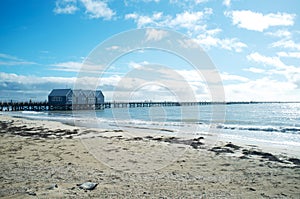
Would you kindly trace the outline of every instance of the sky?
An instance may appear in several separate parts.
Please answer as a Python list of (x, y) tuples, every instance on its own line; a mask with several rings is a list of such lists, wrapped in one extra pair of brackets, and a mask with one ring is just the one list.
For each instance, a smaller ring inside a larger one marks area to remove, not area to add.
[[(79, 77), (84, 64), (91, 54), (107, 41), (125, 32), (148, 28), (157, 35), (151, 38), (158, 42), (163, 42), (165, 33), (176, 32), (182, 34), (189, 38), (203, 49), (212, 62), (221, 79), (226, 101), (300, 101), (300, 1), (296, 0), (146, 0), (52, 0), (47, 1), (33, 0), (1, 0), (0, 5), (0, 101), (23, 100), (45, 101), (49, 92), (54, 88), (71, 88), (75, 87), (89, 88), (95, 85), (103, 91), (107, 101), (119, 99), (114, 96), (114, 90), (121, 86), (125, 87), (130, 85), (129, 100), (151, 100), (155, 101), (178, 100), (178, 92), (185, 90), (187, 83), (195, 100), (202, 101), (212, 100), (212, 92), (207, 79), (197, 73), (195, 67), (181, 57), (165, 51), (156, 49), (145, 49), (128, 52), (105, 68), (105, 73), (100, 77), (91, 76)], [(161, 81), (166, 76), (166, 72), (173, 77), (178, 77), (177, 81)], [(117, 50), (118, 45), (113, 45), (109, 50)], [(97, 67), (93, 65), (93, 70), (104, 70)], [(140, 70), (137, 74), (132, 71)], [(185, 83), (180, 83), (183, 78)], [(164, 71), (165, 76), (161, 75)]]

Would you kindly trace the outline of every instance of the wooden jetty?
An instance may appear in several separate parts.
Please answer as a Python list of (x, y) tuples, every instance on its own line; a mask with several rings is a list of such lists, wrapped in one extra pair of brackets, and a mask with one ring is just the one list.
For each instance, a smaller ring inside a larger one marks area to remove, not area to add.
[(49, 107), (47, 102), (46, 101), (44, 102), (1, 102), (0, 105), (0, 111), (45, 111), (49, 110)]
[(179, 106), (189, 106), (208, 105), (221, 104), (225, 105), (240, 104), (246, 104), (269, 103), (300, 103), (298, 102), (242, 102), (166, 102), (168, 101), (162, 102), (106, 102), (98, 104), (83, 104), (61, 105), (56, 105), (50, 104), (46, 101), (42, 102), (34, 102), (28, 101), (30, 102), (0, 102), (0, 111), (54, 111), (58, 110), (62, 111), (71, 110), (100, 110), (110, 108), (128, 108), (151, 107), (156, 107)]
[(208, 102), (152, 102), (107, 102), (99, 104), (78, 104), (56, 105), (50, 104), (47, 102), (0, 102), (0, 111), (46, 111), (59, 110), (63, 111), (70, 110), (98, 110), (110, 108), (127, 108), (150, 107), (173, 106), (193, 106), (203, 104), (212, 104)]

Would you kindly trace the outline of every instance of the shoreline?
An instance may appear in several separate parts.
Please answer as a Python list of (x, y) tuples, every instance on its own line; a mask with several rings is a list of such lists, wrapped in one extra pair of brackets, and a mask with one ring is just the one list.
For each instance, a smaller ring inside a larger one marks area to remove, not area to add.
[[(112, 197), (139, 198), (164, 197), (168, 198), (177, 197), (222, 197), (226, 198), (281, 197), (293, 198), (299, 196), (300, 184), (300, 161), (297, 157), (284, 154), (274, 154), (269, 151), (262, 150), (256, 146), (243, 146), (235, 142), (224, 142), (214, 146), (207, 144), (210, 136), (201, 136), (189, 139), (170, 136), (152, 135), (142, 135), (136, 136), (132, 133), (120, 130), (103, 130), (72, 126), (52, 121), (31, 120), (0, 115), (1, 126), (0, 130), (1, 142), (1, 186), (0, 197), (29, 198), (36, 196), (41, 198), (58, 197), (70, 198), (79, 197)], [(75, 185), (87, 181), (99, 183), (93, 191), (84, 191)], [(58, 185), (53, 187), (48, 187), (54, 184)]]
[[(278, 142), (280, 141), (273, 142), (269, 140), (263, 139), (255, 139), (221, 132), (218, 128), (209, 129), (209, 126), (205, 131), (199, 130), (201, 131), (196, 130), (196, 126), (189, 129), (187, 127), (180, 128), (179, 127), (180, 131), (163, 127), (156, 127), (132, 126), (128, 126), (131, 124), (114, 124), (112, 125), (108, 123), (107, 125), (99, 127), (97, 123), (93, 124), (86, 121), (83, 122), (77, 119), (76, 121), (66, 120), (64, 121), (59, 119), (51, 118), (48, 120), (44, 120), (50, 118), (40, 119), (20, 116), (18, 115), (8, 115), (0, 113), (0, 116), (7, 117), (18, 118), (22, 120), (39, 121), (43, 121), (47, 123), (42, 125), (47, 125), (48, 121), (52, 127), (51, 122), (57, 122), (59, 127), (62, 124), (67, 126), (62, 126), (62, 128), (70, 129), (71, 126), (73, 130), (74, 129), (84, 129), (87, 131), (84, 133), (80, 133), (76, 134), (77, 138), (84, 137), (89, 137), (98, 136), (93, 134), (93, 132), (107, 132), (116, 133), (116, 131), (123, 131), (122, 136), (135, 137), (144, 137), (150, 135), (163, 136), (170, 137), (174, 136), (183, 139), (191, 139), (203, 136), (207, 138), (205, 140), (207, 145), (213, 146), (219, 143), (225, 143), (232, 142), (240, 146), (248, 148), (254, 145), (261, 150), (270, 152), (277, 155), (283, 155), (295, 157), (300, 159), (300, 144), (291, 143)], [(189, 131), (196, 132), (191, 134), (187, 134), (184, 132), (191, 132)], [(276, 131), (276, 136), (280, 136)], [(91, 124), (94, 127), (90, 127)], [(117, 128), (110, 128), (115, 127)]]

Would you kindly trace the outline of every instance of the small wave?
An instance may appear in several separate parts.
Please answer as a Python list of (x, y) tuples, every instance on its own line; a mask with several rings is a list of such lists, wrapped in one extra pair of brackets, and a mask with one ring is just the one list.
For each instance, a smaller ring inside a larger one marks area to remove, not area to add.
[(274, 132), (293, 133), (300, 133), (300, 128), (298, 127), (280, 127), (262, 126), (247, 126), (229, 125), (225, 125), (219, 124), (215, 127), (219, 129), (235, 130), (239, 130), (256, 131)]
[(44, 114), (48, 114), (44, 112), (30, 111), (21, 111), (22, 114), (30, 114), (37, 115), (40, 114), (38, 115)]

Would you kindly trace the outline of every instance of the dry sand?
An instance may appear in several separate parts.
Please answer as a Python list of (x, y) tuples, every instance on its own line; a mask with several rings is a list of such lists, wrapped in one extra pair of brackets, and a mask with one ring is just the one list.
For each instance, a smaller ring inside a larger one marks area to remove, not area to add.
[[(255, 146), (247, 146), (239, 147), (237, 143), (224, 143), (218, 146), (210, 146), (206, 144), (206, 137), (187, 140), (170, 137), (153, 136), (133, 137), (127, 137), (127, 132), (117, 131), (104, 131), (93, 129), (80, 128), (63, 124), (56, 122), (29, 120), (0, 115), (0, 154), (1, 158), (0, 175), (0, 197), (7, 198), (300, 198), (300, 162), (299, 157), (291, 157), (284, 155), (274, 155), (261, 150)], [(88, 181), (99, 183), (95, 189), (89, 191), (81, 189), (76, 185)], [(93, 136), (83, 136), (92, 132)]]

